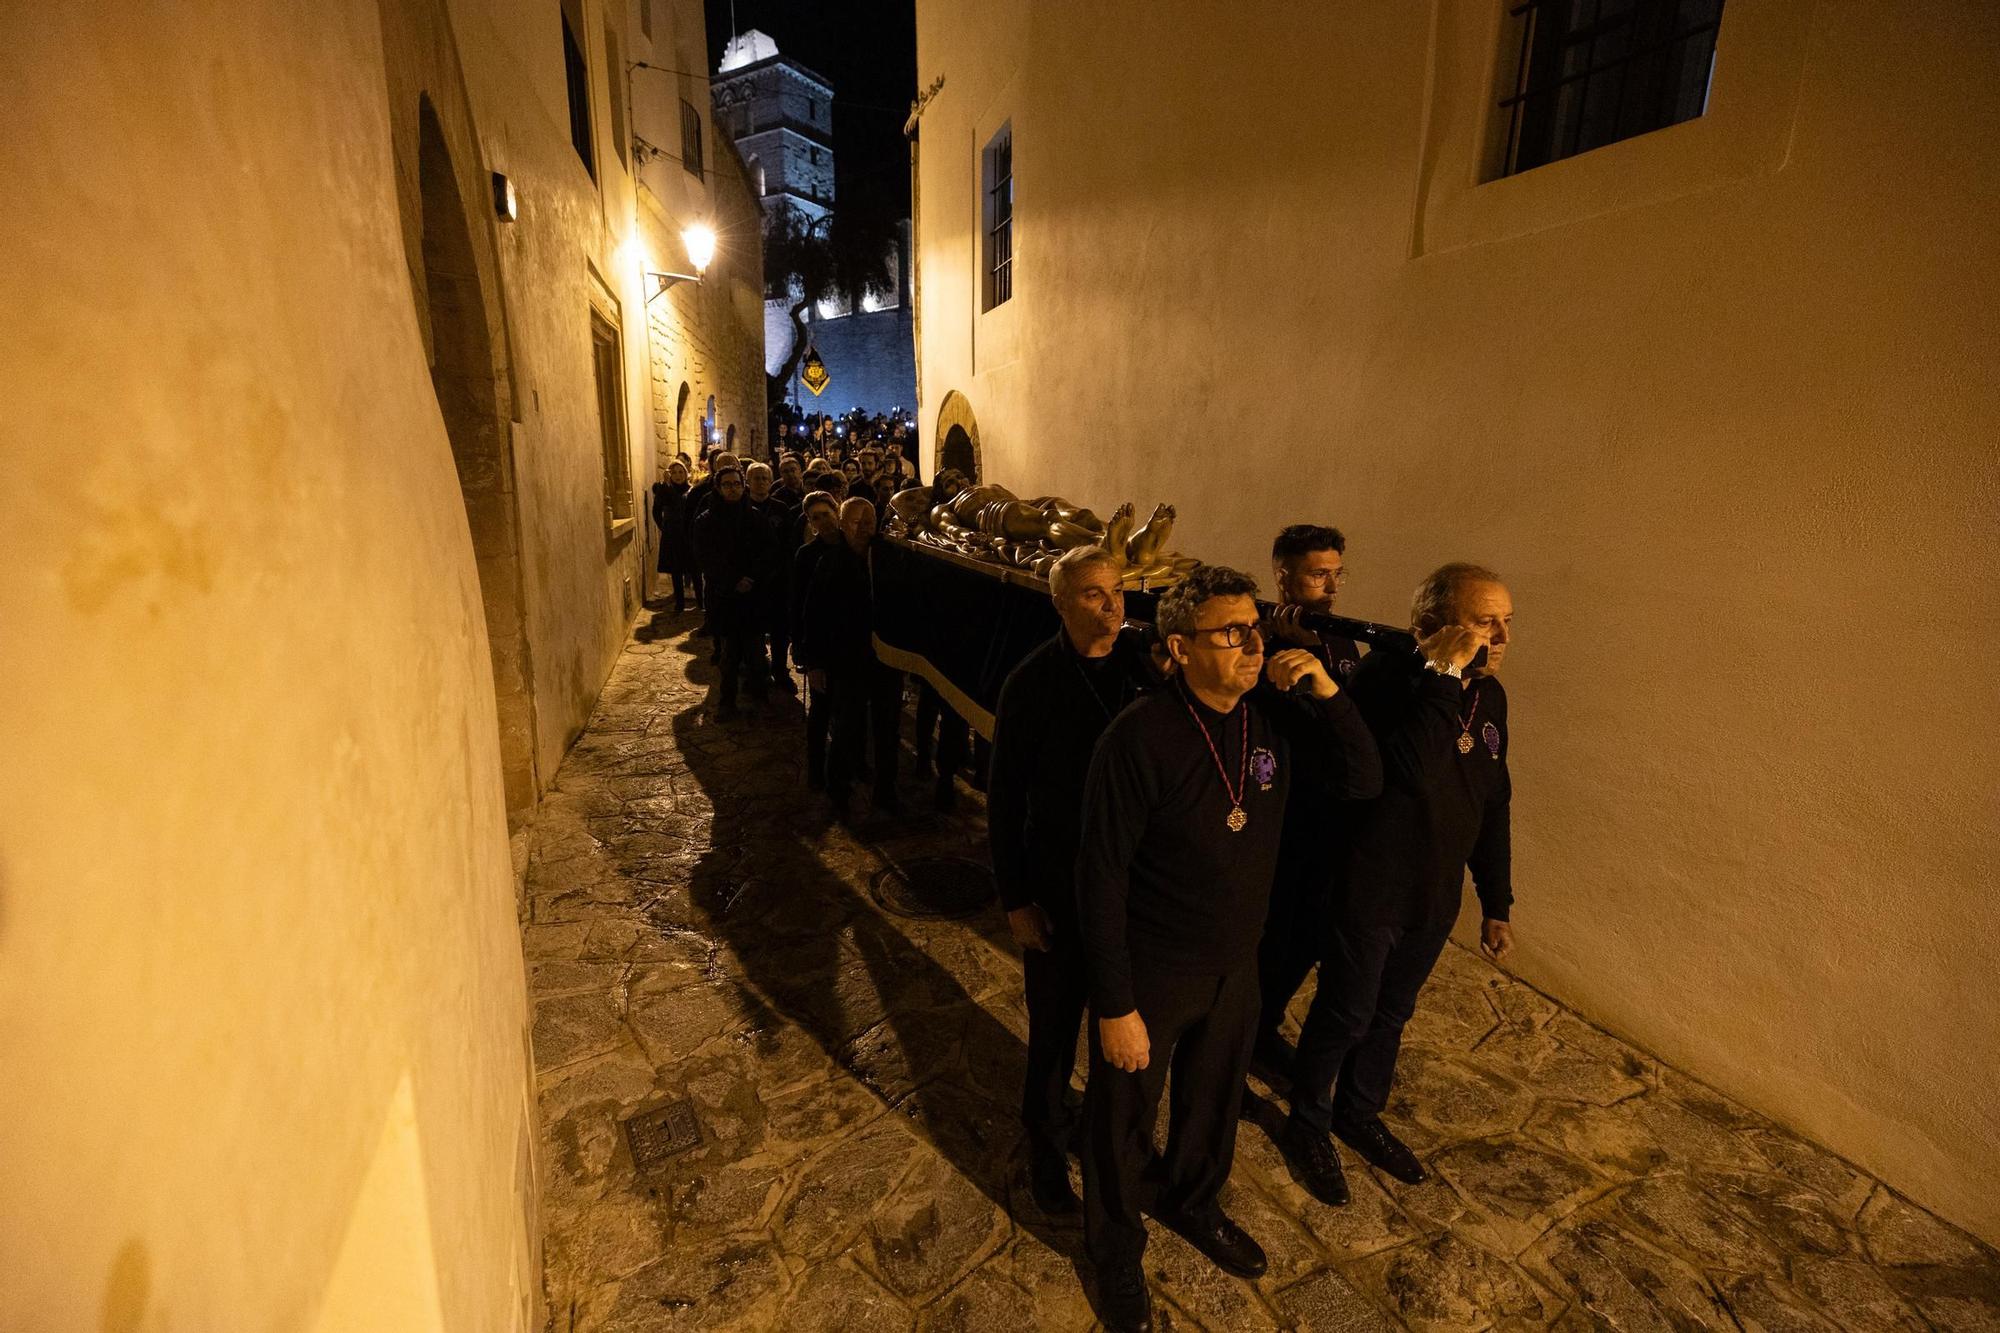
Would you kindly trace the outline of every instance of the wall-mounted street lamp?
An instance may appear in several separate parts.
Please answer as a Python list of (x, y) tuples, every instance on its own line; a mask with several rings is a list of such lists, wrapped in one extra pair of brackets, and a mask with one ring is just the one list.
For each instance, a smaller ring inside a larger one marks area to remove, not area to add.
[(676, 283), (684, 281), (702, 283), (707, 268), (713, 260), (716, 247), (716, 236), (713, 229), (704, 224), (694, 224), (682, 232), (682, 241), (694, 273), (648, 272), (646, 278), (657, 285), (646, 296), (648, 304)]

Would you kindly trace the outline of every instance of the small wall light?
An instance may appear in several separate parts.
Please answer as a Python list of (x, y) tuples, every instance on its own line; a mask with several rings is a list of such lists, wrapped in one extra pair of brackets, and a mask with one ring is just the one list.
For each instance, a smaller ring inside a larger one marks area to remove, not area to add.
[(510, 180), (505, 174), (496, 171), (491, 173), (494, 208), (498, 219), (503, 222), (514, 222), (518, 216), (516, 195)]
[(648, 304), (677, 282), (687, 281), (699, 284), (713, 259), (716, 247), (716, 236), (713, 229), (704, 224), (693, 224), (682, 232), (683, 244), (695, 273), (648, 272), (645, 277), (658, 285), (645, 297)]

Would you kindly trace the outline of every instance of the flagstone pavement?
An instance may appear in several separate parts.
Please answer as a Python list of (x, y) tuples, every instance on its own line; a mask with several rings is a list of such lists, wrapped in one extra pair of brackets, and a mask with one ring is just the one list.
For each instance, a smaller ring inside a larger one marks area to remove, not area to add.
[[(1015, 1112), (1026, 1027), (1019, 968), (996, 906), (964, 921), (892, 915), (871, 896), (878, 872), (932, 855), (984, 856), (982, 805), (968, 792), (955, 814), (835, 826), (803, 789), (800, 709), (788, 699), (745, 721), (715, 722), (706, 704), (715, 677), (687, 618), (662, 613), (628, 645), (591, 720), (524, 835), (525, 945), (534, 1007), (550, 1333), (670, 1329), (1047, 1330), (1092, 1328), (1078, 1226), (1044, 1219), (1028, 1197)], [(1641, 1053), (1455, 946), (1422, 996), (1388, 1117), (1433, 1171), (1426, 1184), (1407, 1188), (1347, 1159), (1355, 1199), (1327, 1209), (1296, 1187), (1270, 1140), (1282, 1112), (1265, 1089), (1241, 1134), (1225, 1206), (1270, 1252), (1270, 1272), (1255, 1284), (1226, 1276), (1158, 1226), (1146, 1256), (1161, 1329), (1448, 1330), (2000, 1330), (2000, 1258), (1848, 1164)], [(636, 1163), (626, 1120), (678, 1104), (699, 1140)], [(905, 804), (928, 812), (929, 785), (909, 776)]]

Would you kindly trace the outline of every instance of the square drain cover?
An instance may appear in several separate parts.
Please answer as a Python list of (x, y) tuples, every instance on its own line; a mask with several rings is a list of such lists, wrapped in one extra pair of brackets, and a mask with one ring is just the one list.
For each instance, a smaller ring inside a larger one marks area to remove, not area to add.
[(701, 1139), (700, 1127), (691, 1103), (683, 1099), (635, 1116), (625, 1122), (626, 1134), (635, 1165), (641, 1171), (656, 1168), (670, 1158), (698, 1145)]

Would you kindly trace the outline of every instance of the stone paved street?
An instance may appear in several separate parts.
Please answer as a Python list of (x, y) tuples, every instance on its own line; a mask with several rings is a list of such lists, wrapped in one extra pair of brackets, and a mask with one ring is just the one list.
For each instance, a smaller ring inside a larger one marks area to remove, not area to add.
[[(747, 721), (715, 723), (705, 704), (714, 676), (689, 616), (640, 630), (527, 833), (525, 930), (541, 1108), (547, 1277), (553, 1333), (651, 1329), (1050, 1330), (1093, 1326), (1079, 1271), (1080, 1227), (1051, 1225), (1028, 1201), (1015, 1109), (1026, 1028), (1019, 969), (996, 907), (962, 922), (890, 915), (870, 897), (878, 871), (931, 855), (985, 856), (980, 801), (969, 793), (956, 814), (841, 829), (802, 791), (799, 707), (788, 700)], [(1228, 1277), (1157, 1227), (1147, 1261), (1165, 1329), (1689, 1329), (1906, 1331), (2000, 1329), (2000, 1258), (1844, 1163), (1614, 1039), (1473, 955), (1451, 948), (1422, 999), (1389, 1117), (1431, 1166), (1433, 1179), (1412, 1189), (1349, 1163), (1354, 1203), (1328, 1210), (1296, 1188), (1270, 1140), (1281, 1110), (1267, 1097), (1244, 1127), (1225, 1205), (1270, 1251), (1271, 1273), (1255, 1284)], [(624, 1120), (679, 1103), (690, 1105), (699, 1142), (637, 1165)], [(909, 777), (905, 803), (928, 811), (928, 786)]]

